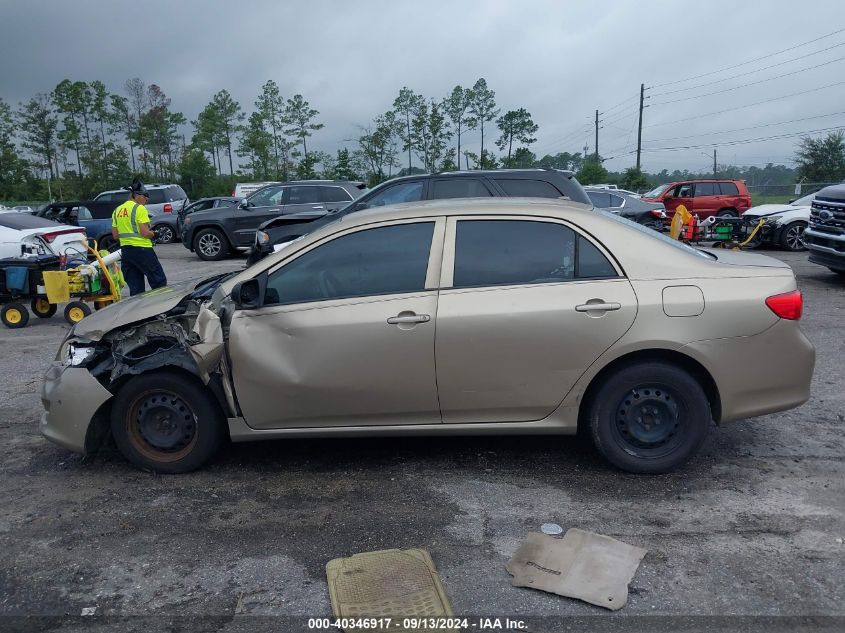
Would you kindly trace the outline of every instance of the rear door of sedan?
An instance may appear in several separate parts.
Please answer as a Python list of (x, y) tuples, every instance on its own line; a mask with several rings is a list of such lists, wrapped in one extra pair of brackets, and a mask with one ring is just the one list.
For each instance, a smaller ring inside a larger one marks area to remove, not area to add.
[(425, 218), (367, 225), (334, 234), (267, 272), (264, 306), (257, 309), (235, 311), (231, 321), (228, 345), (235, 390), (247, 425), (257, 429), (308, 427), (437, 424), (441, 421), (434, 366), (435, 323), (445, 218)]
[(637, 299), (630, 284), (610, 254), (590, 236), (562, 220), (523, 216), (468, 216), (448, 219), (437, 313), (436, 356), (438, 391), (444, 423), (522, 422), (539, 420), (552, 413), (586, 369), (631, 327), (637, 311)]

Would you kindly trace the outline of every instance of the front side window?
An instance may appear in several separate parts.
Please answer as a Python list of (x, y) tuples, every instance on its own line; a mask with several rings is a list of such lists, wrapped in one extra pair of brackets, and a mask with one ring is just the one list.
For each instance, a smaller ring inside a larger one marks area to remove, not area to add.
[(700, 197), (720, 195), (718, 183), (697, 183), (695, 186), (695, 197)]
[(315, 186), (293, 186), (289, 188), (287, 204), (315, 204), (321, 202), (319, 188)]
[(335, 186), (321, 186), (317, 188), (321, 191), (320, 192), (322, 201), (327, 203), (338, 202), (348, 202), (352, 200), (352, 198), (346, 190), (341, 187)]
[(285, 188), (281, 186), (270, 186), (259, 190), (247, 198), (250, 207), (277, 206), (282, 204), (283, 197)]
[(518, 220), (463, 220), (458, 222), (456, 231), (453, 288), (562, 282), (578, 278), (617, 277), (617, 273), (605, 256), (590, 242), (567, 226), (545, 222)]
[(75, 209), (76, 213), (76, 217), (77, 221), (83, 221), (92, 220), (93, 216), (88, 208), (84, 206), (80, 206)]
[(423, 191), (423, 181), (412, 181), (398, 184), (388, 187), (377, 193), (367, 201), (367, 205), (371, 207), (418, 201), (422, 199)]
[(692, 197), (692, 184), (683, 184), (677, 186), (673, 192), (673, 196), (683, 198)]
[(559, 198), (563, 195), (555, 186), (548, 182), (540, 180), (524, 179), (516, 179), (496, 178), (495, 180), (502, 188), (508, 196), (519, 197), (532, 197)]
[(480, 180), (473, 178), (453, 178), (449, 179), (436, 179), (431, 182), (431, 193), (429, 197), (432, 199), (445, 199), (479, 197), (490, 197), (491, 193)]
[(434, 225), (433, 221), (367, 229), (339, 237), (300, 256), (270, 275), (268, 279), (265, 304), (287, 304), (366, 296), (418, 292), (424, 290)]

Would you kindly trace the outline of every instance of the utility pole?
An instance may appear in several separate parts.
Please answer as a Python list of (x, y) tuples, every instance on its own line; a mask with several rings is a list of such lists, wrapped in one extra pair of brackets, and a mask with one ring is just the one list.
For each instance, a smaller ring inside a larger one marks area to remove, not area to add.
[(713, 154), (713, 171), (714, 179), (718, 179), (717, 170), (717, 152), (715, 148), (714, 147)]
[(641, 151), (642, 129), (644, 102), (644, 84), (641, 84), (640, 100), (639, 105), (639, 114), (638, 133), (636, 159), (636, 169), (640, 171), (641, 163)]
[(599, 140), (598, 142), (599, 134), (599, 113), (598, 108), (595, 112), (595, 160), (598, 165), (599, 161)]

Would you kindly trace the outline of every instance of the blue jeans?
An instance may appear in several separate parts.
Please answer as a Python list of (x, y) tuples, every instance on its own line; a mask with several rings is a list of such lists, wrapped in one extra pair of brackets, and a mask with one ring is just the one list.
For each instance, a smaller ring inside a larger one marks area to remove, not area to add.
[(130, 290), (130, 296), (145, 292), (145, 276), (152, 290), (167, 285), (167, 279), (153, 248), (130, 246), (121, 246), (121, 266), (124, 277)]

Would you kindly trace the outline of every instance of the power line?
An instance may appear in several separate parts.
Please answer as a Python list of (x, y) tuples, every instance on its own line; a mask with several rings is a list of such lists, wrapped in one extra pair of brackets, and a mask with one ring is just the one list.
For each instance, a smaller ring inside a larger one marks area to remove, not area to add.
[(845, 84), (844, 80), (826, 85), (768, 99), (740, 106), (733, 107), (718, 111), (710, 112), (680, 119), (653, 124), (643, 127), (648, 128), (663, 126), (698, 119), (709, 116), (725, 113), (759, 105), (796, 96), (803, 96), (810, 93)]
[(739, 131), (743, 131), (793, 123), (798, 122), (840, 115), (845, 115), (845, 111), (831, 113), (820, 115), (770, 123), (753, 126), (723, 130), (710, 131), (691, 135), (651, 139), (652, 142), (660, 142), (676, 140), (680, 140), (702, 136), (708, 136), (716, 134), (730, 133)]
[(674, 94), (681, 92), (685, 92), (699, 88), (720, 83), (763, 71), (782, 66), (782, 65), (810, 57), (845, 45), (845, 41), (826, 48), (798, 57), (760, 68), (723, 78), (689, 87), (659, 93), (651, 96), (658, 97)]
[(736, 90), (753, 86), (768, 82), (774, 80), (794, 75), (845, 60), (845, 56), (809, 67), (803, 68), (790, 72), (753, 82), (734, 87), (727, 88), (707, 93), (680, 98), (649, 105), (656, 106), (661, 106), (704, 97), (731, 92)]
[(681, 83), (695, 79), (710, 76), (729, 70), (740, 67), (797, 49), (821, 40), (831, 37), (840, 33), (845, 32), (845, 27), (835, 31), (808, 41), (800, 43), (785, 49), (730, 66), (718, 69), (713, 71), (692, 76), (682, 79), (653, 85), (652, 88), (656, 88)]
[(714, 148), (775, 140), (805, 135), (841, 130), (845, 130), (845, 125), (831, 127), (776, 135), (771, 136), (703, 144), (671, 147), (645, 148), (642, 151), (654, 152), (659, 151), (675, 151)]
[(603, 115), (607, 114), (618, 107), (632, 100), (637, 98), (637, 95), (630, 97), (603, 111), (599, 114)]

